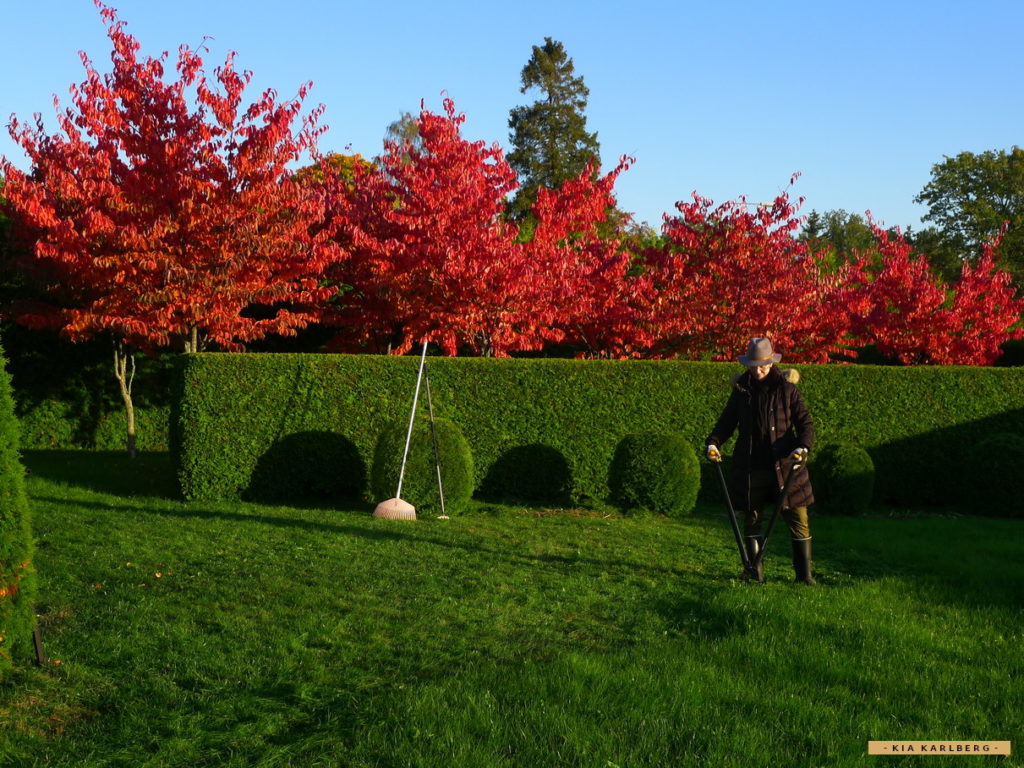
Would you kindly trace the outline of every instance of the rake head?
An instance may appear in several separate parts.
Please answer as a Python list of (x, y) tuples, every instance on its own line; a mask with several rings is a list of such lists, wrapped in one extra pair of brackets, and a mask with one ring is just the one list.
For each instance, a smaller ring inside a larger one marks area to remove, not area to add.
[(401, 520), (416, 520), (416, 515), (415, 508), (407, 502), (397, 497), (395, 497), (379, 503), (373, 513), (373, 517), (386, 519)]

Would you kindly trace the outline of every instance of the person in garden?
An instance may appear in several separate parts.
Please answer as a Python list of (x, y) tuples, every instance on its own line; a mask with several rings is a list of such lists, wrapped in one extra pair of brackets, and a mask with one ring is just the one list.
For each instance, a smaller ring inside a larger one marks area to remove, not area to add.
[[(782, 504), (781, 514), (790, 531), (793, 563), (797, 582), (813, 584), (808, 506), (815, 500), (806, 465), (806, 456), (814, 441), (813, 421), (796, 385), (800, 375), (794, 369), (779, 371), (780, 354), (775, 353), (769, 338), (752, 338), (745, 354), (737, 359), (748, 370), (733, 377), (730, 396), (706, 443), (707, 459), (721, 461), (720, 447), (738, 430), (734, 451), (730, 494), (737, 512), (744, 512), (744, 542), (752, 561), (763, 546), (764, 508), (774, 503)], [(778, 498), (790, 472), (795, 472), (785, 499)], [(763, 560), (757, 568), (757, 581), (764, 582)]]

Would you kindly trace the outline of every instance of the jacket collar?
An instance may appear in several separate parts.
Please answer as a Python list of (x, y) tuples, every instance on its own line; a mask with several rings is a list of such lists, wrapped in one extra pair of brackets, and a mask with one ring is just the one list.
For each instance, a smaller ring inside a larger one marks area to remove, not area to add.
[[(785, 380), (784, 376), (779, 370), (777, 366), (772, 366), (762, 385), (766, 391), (773, 391), (781, 386)], [(750, 370), (742, 373), (736, 374), (733, 378), (733, 384), (736, 389), (744, 393), (749, 393), (753, 392), (752, 381)]]

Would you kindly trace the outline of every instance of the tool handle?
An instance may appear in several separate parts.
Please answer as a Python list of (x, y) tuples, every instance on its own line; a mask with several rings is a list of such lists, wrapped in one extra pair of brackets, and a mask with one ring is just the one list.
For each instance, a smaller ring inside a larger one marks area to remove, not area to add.
[(797, 471), (805, 465), (797, 461), (792, 467), (784, 483), (771, 517), (763, 540), (762, 540), (760, 549), (752, 561), (752, 566), (755, 568), (763, 561), (767, 546), (779, 514), (782, 509), (786, 506), (785, 502), (794, 477)]
[(750, 569), (751, 565), (749, 557), (744, 546), (735, 511), (732, 503), (727, 484), (722, 467), (721, 462), (714, 462), (721, 484), (728, 511), (731, 526), (741, 558), (741, 561), (745, 569)]

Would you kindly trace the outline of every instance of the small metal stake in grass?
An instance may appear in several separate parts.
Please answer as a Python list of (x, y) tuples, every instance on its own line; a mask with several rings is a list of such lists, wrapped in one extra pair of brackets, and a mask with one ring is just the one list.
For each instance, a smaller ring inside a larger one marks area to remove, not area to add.
[(429, 374), (424, 365), (424, 373), (428, 405), (428, 409), (435, 462), (441, 510), (441, 514), (437, 519), (450, 519), (445, 510), (444, 496), (440, 466), (440, 460), (432, 402)]
[(415, 417), (419, 391), (424, 371), (427, 346), (428, 341), (424, 340), (421, 358), (407, 434), (396, 495), (395, 497), (379, 503), (373, 513), (374, 517), (389, 519), (412, 520), (416, 519), (415, 507), (407, 502), (401, 499), (401, 490)]
[(46, 664), (49, 660), (45, 653), (43, 645), (41, 631), (37, 625), (33, 630), (33, 640), (36, 659), (36, 663), (40, 666)]

